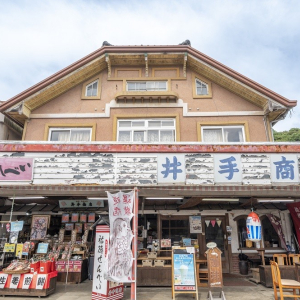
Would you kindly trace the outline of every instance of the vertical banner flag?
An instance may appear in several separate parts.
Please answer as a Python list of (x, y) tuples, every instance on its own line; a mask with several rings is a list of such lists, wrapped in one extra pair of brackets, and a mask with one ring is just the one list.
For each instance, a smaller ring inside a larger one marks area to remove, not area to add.
[(289, 210), (294, 224), (295, 230), (297, 237), (298, 243), (300, 243), (300, 202), (296, 202), (294, 203), (287, 203), (286, 205), (288, 209)]
[(288, 251), (285, 239), (285, 237), (283, 233), (282, 227), (281, 220), (280, 218), (274, 215), (270, 214), (266, 214), (278, 236), (281, 242), (281, 246), (284, 248)]
[(125, 193), (121, 192), (114, 194), (107, 192), (108, 197), (110, 228), (110, 246), (108, 254), (108, 269), (106, 275), (107, 280), (118, 282), (132, 282), (132, 268), (133, 258), (131, 248), (131, 243), (133, 236), (132, 231), (130, 226), (130, 222), (133, 216), (134, 191), (127, 193)]
[(114, 300), (123, 298), (123, 284), (119, 284), (114, 282), (108, 281), (104, 278), (104, 273), (108, 272), (107, 271), (108, 265), (109, 237), (109, 226), (105, 225), (98, 225), (96, 228), (95, 249), (94, 262), (93, 281), (92, 296), (92, 300)]

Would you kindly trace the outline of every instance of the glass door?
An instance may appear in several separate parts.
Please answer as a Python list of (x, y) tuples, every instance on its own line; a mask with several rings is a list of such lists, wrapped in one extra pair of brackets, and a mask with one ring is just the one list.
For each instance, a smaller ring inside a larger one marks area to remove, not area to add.
[(216, 216), (205, 216), (201, 219), (203, 219), (202, 226), (204, 233), (202, 236), (202, 243), (200, 251), (204, 253), (207, 249), (206, 245), (211, 242), (216, 243), (218, 248), (222, 251), (222, 269), (223, 273), (229, 273), (228, 244), (226, 233), (226, 227), (225, 216), (218, 217)]

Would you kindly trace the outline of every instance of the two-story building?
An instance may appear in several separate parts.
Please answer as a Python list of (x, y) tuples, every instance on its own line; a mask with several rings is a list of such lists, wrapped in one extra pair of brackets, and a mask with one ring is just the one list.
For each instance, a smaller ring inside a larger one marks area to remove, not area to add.
[[(188, 44), (171, 46), (104, 46), (94, 52), (10, 99), (0, 107), (0, 112), (24, 128), (22, 142), (0, 143), (0, 158), (32, 158), (32, 177), (22, 180), (0, 178), (1, 197), (9, 204), (10, 198), (16, 197), (14, 215), (22, 214), (29, 210), (34, 214), (48, 213), (54, 216), (63, 212), (58, 201), (62, 199), (106, 198), (106, 191), (130, 190), (137, 186), (139, 197), (139, 227), (144, 230), (140, 232), (140, 248), (150, 248), (151, 240), (171, 239), (172, 244), (180, 242), (183, 237), (198, 241), (201, 256), (206, 250), (206, 243), (214, 241), (222, 251), (223, 272), (238, 272), (238, 255), (241, 250), (248, 255), (257, 255), (256, 246), (253, 242), (246, 248), (246, 218), (253, 208), (262, 220), (263, 241), (259, 246), (265, 248), (267, 253), (286, 251), (285, 240), (291, 243), (294, 236), (289, 212), (286, 207), (286, 202), (297, 202), (299, 191), (299, 158), (300, 148), (298, 144), (273, 144), (272, 126), (286, 116), (296, 103), (268, 89), (198, 51)], [(156, 268), (156, 275), (141, 274), (147, 268), (137, 268), (144, 285), (158, 285), (150, 277), (163, 273)], [(280, 218), (285, 241), (279, 237), (270, 220), (270, 215)], [(92, 208), (99, 214), (107, 214), (108, 207), (106, 201), (104, 207)], [(2, 207), (2, 214), (8, 214), (10, 205)], [(200, 220), (196, 229), (189, 225)], [(41, 200), (34, 200), (35, 196), (45, 197)]]

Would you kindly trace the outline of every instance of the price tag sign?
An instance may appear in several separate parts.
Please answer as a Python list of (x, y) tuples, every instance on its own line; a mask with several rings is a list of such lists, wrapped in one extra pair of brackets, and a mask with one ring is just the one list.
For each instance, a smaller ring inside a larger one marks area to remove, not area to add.
[(13, 275), (12, 275), (10, 284), (9, 288), (12, 289), (16, 289), (18, 286), (20, 279), (21, 274), (15, 274)]
[(0, 289), (3, 289), (5, 285), (7, 280), (8, 274), (1, 273), (0, 278)]
[(47, 274), (38, 274), (37, 278), (36, 289), (43, 289), (46, 281)]
[(23, 289), (29, 289), (29, 287), (31, 283), (33, 276), (33, 274), (25, 274), (24, 277), (22, 288)]

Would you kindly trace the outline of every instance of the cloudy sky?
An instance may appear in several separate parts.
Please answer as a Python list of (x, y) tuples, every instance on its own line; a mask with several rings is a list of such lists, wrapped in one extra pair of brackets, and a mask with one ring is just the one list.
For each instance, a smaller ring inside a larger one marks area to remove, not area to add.
[[(104, 39), (114, 45), (176, 45), (187, 39), (191, 41), (192, 46), (198, 50), (285, 97), (292, 100), (300, 100), (300, 0), (294, 0), (172, 0), (147, 1), (139, 0), (58, 0), (22, 0), (8, 1), (0, 0), (0, 100), (7, 100), (38, 82), (101, 47)], [(274, 130), (281, 131), (300, 126), (300, 103), (290, 116), (276, 125)]]

